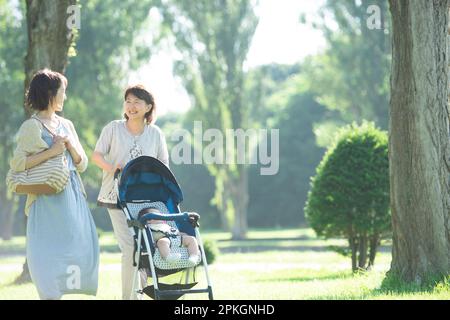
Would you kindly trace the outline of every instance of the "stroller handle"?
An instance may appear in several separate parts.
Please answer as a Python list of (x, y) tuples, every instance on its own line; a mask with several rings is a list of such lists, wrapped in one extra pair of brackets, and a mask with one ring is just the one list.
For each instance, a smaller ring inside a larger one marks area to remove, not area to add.
[(118, 177), (121, 171), (120, 167), (119, 169), (118, 167), (115, 171), (114, 175), (114, 179), (115, 181)]
[(145, 225), (150, 220), (154, 220), (177, 221), (185, 221), (191, 223), (194, 228), (199, 225), (198, 224), (198, 219), (201, 217), (197, 214), (192, 212), (187, 212), (175, 214), (168, 214), (149, 212), (151, 213), (145, 213), (145, 209), (144, 209), (140, 212), (144, 213), (138, 220), (141, 225)]

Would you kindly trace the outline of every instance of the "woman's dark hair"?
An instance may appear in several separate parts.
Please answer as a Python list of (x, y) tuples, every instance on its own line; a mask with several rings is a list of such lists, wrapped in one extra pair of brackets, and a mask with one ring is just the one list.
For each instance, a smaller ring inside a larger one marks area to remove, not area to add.
[[(156, 120), (156, 106), (155, 102), (154, 97), (150, 92), (150, 91), (146, 89), (144, 85), (138, 84), (139, 85), (134, 85), (127, 88), (124, 95), (124, 100), (126, 100), (129, 94), (130, 95), (131, 94), (135, 96), (139, 99), (143, 100), (147, 103), (145, 104), (151, 105), (150, 111), (146, 112), (144, 116), (147, 123), (147, 124), (151, 124), (155, 122)], [(125, 119), (128, 120), (128, 115), (124, 114)]]
[(67, 87), (67, 80), (65, 76), (57, 72), (52, 71), (48, 69), (44, 69), (37, 72), (33, 77), (30, 83), (28, 90), (26, 94), (26, 102), (28, 106), (32, 109), (40, 111), (47, 109), (52, 99), (56, 97), (58, 91), (63, 82)]

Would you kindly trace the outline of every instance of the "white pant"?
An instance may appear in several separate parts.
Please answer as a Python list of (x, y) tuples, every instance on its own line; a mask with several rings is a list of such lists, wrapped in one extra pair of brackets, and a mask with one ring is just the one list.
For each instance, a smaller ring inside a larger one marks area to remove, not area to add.
[[(132, 288), (134, 271), (133, 263), (134, 243), (132, 232), (129, 228), (126, 221), (127, 220), (125, 215), (120, 209), (108, 209), (111, 220), (115, 236), (122, 254), (121, 259), (122, 300), (129, 300), (130, 298)], [(147, 275), (143, 272), (139, 272), (139, 276), (140, 280), (134, 290), (139, 290), (146, 286), (147, 280)], [(138, 299), (138, 295), (134, 291), (132, 298), (134, 300)]]

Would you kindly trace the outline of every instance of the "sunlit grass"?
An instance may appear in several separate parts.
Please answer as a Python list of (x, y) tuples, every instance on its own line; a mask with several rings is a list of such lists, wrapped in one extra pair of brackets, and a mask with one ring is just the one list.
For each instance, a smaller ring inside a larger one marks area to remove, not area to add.
[[(390, 252), (384, 251), (377, 255), (375, 268), (371, 271), (355, 275), (351, 273), (350, 260), (334, 252), (325, 250), (332, 243), (342, 244), (342, 240), (325, 241), (316, 239), (309, 228), (299, 230), (274, 230), (252, 231), (249, 235), (254, 241), (227, 241), (230, 235), (219, 232), (206, 232), (202, 233), (204, 239), (215, 239), (222, 250), (234, 249), (218, 256), (216, 262), (209, 268), (215, 299), (235, 300), (250, 299), (256, 300), (275, 299), (441, 299), (446, 300), (450, 299), (450, 288), (448, 281), (428, 290), (390, 292), (380, 289), (391, 260)], [(62, 299), (121, 299), (120, 268), (120, 254), (114, 249), (117, 245), (111, 233), (104, 233), (100, 239), (102, 250), (98, 293), (96, 297), (80, 295), (66, 295)], [(0, 243), (0, 299), (39, 299), (35, 288), (32, 284), (18, 285), (10, 285), (15, 277), (20, 273), (24, 259), (23, 254), (5, 256), (5, 243)], [(24, 252), (24, 239), (14, 239), (9, 246), (14, 248), (14, 252)], [(206, 286), (203, 269), (199, 268), (197, 277), (200, 282), (196, 287), (200, 288)], [(208, 299), (206, 294), (187, 295), (185, 299)], [(258, 245), (269, 249), (258, 251)], [(295, 250), (300, 246), (303, 250)], [(239, 248), (248, 252), (240, 252)]]

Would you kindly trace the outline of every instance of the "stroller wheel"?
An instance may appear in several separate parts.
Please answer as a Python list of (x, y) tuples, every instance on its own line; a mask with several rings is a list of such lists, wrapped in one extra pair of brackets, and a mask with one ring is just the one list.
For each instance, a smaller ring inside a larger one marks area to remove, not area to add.
[(208, 289), (208, 296), (209, 300), (214, 300), (213, 296), (212, 287), (209, 286)]

